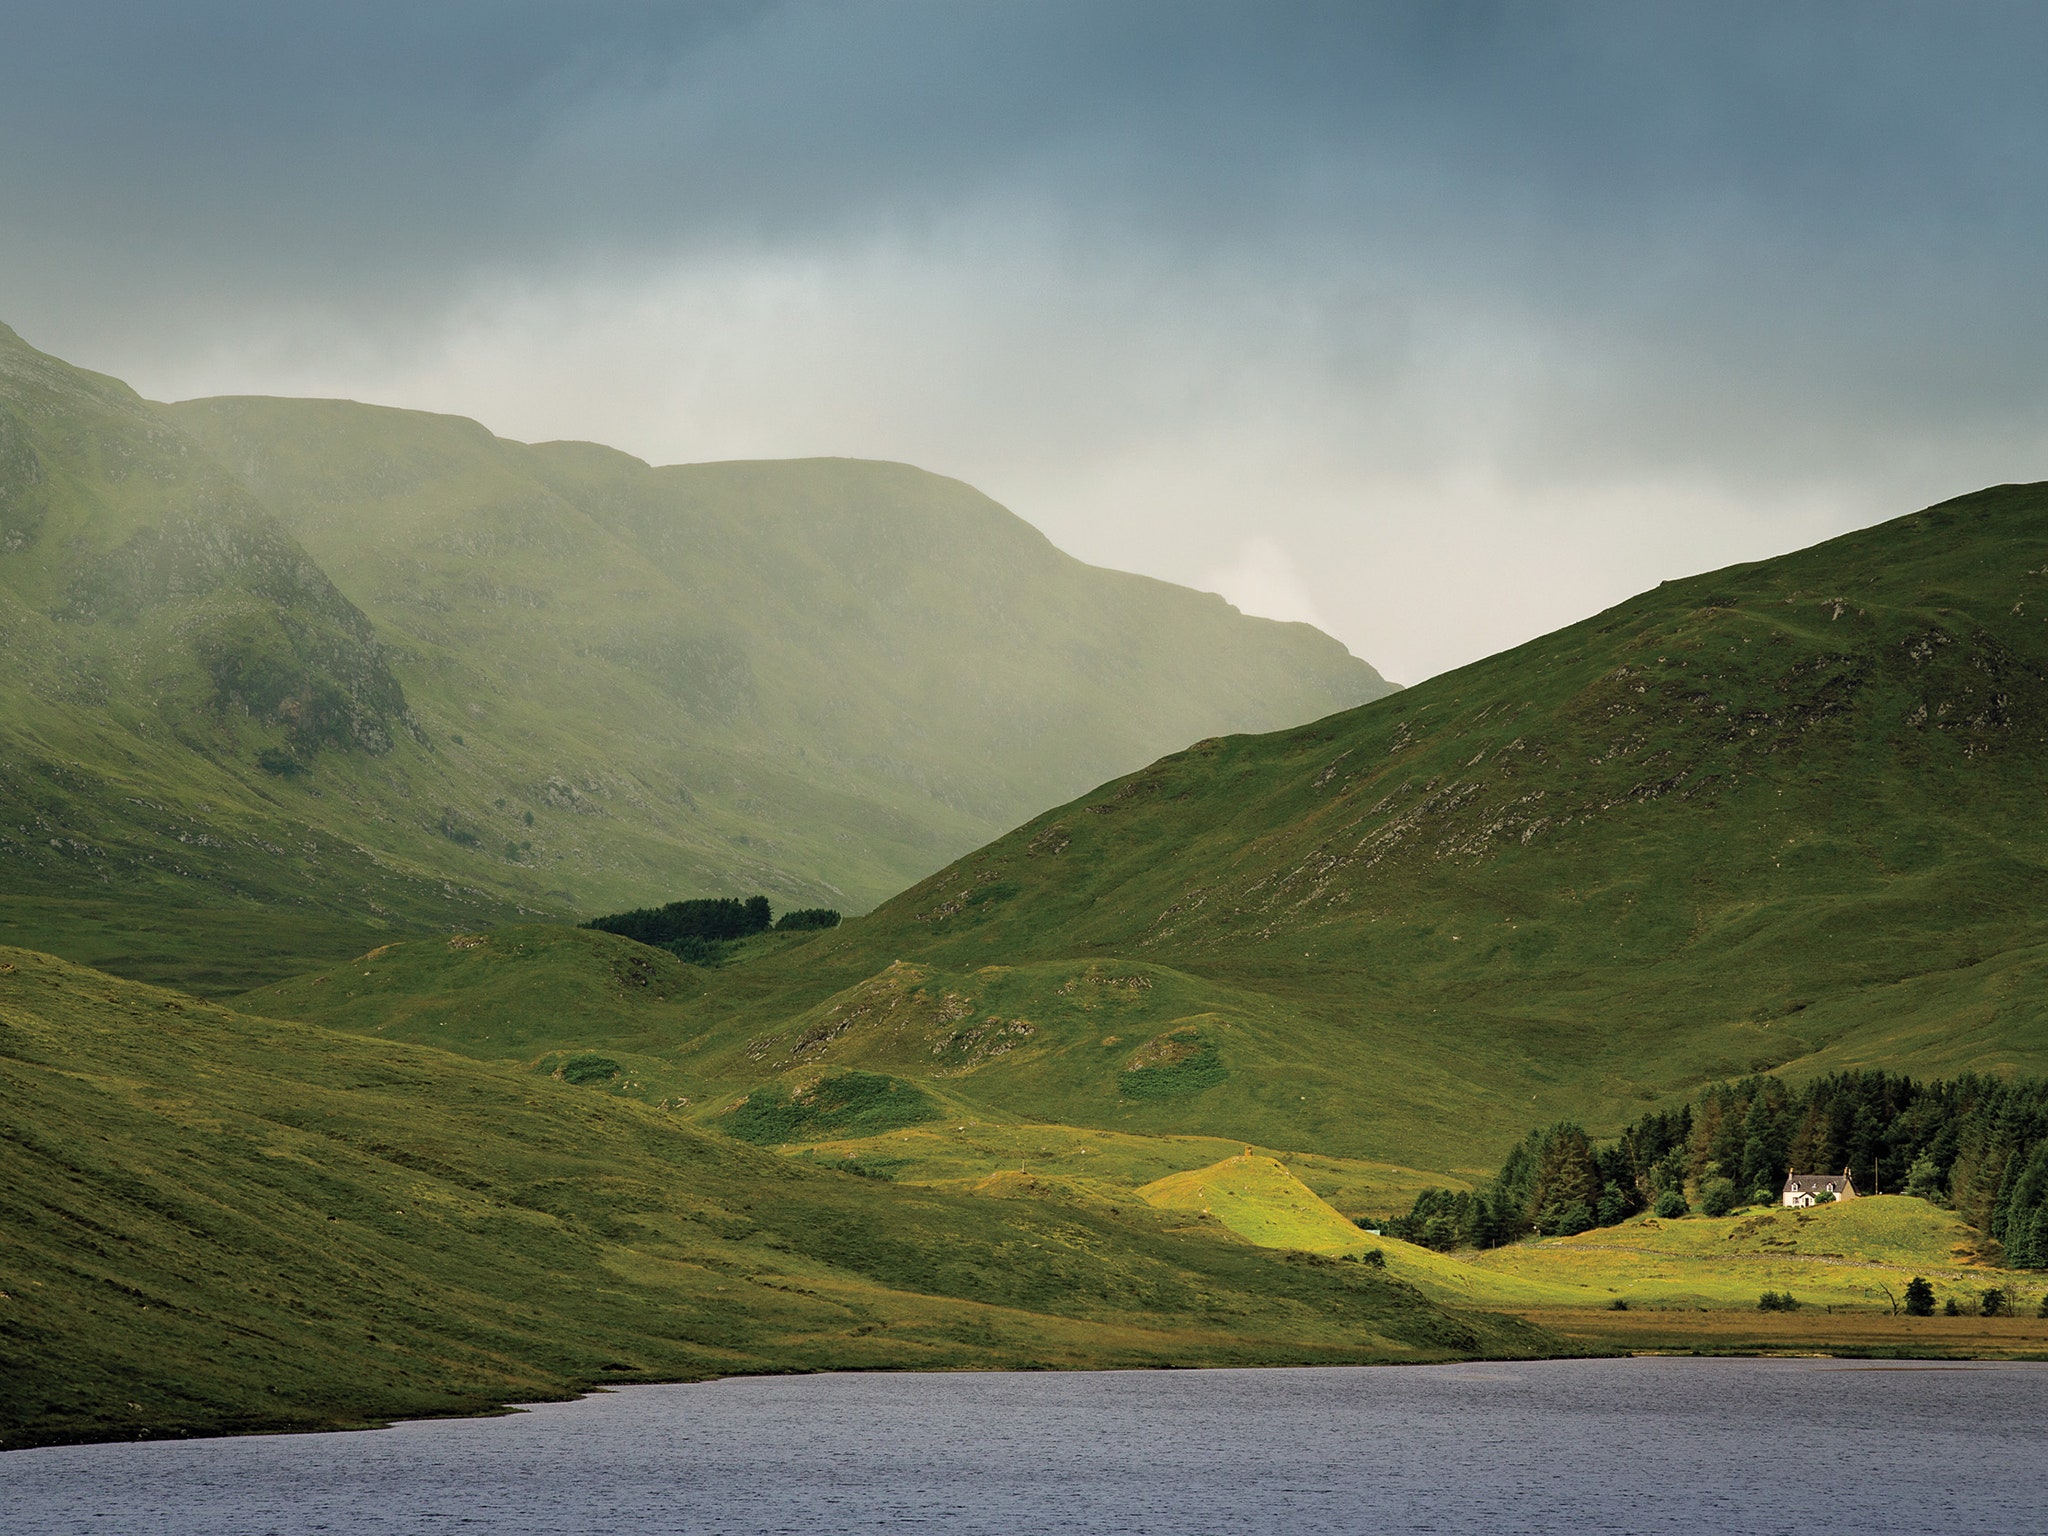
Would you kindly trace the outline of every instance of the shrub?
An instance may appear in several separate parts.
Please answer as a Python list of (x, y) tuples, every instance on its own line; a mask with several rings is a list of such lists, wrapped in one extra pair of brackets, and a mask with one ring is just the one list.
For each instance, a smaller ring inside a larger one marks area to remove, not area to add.
[(939, 1117), (939, 1105), (914, 1084), (882, 1074), (851, 1071), (821, 1080), (799, 1095), (792, 1095), (779, 1084), (758, 1088), (724, 1117), (719, 1127), (734, 1138), (765, 1145), (831, 1137), (865, 1136), (927, 1122)]
[(1358, 1261), (1372, 1267), (1384, 1269), (1386, 1265), (1386, 1259), (1383, 1249), (1373, 1248), (1361, 1253), (1358, 1257)]
[(1759, 1297), (1758, 1308), (1763, 1311), (1790, 1312), (1798, 1310), (1801, 1304), (1790, 1291), (1782, 1293), (1766, 1291)]
[(462, 814), (453, 807), (444, 807), (437, 829), (443, 837), (459, 846), (473, 849), (481, 846), (481, 837)]
[(1608, 1311), (1625, 1312), (1629, 1310), (1629, 1305), (1625, 1298), (1617, 1296), (1609, 1303)]
[(1955, 1317), (1962, 1315), (1962, 1310), (1955, 1297), (1950, 1297), (1943, 1303), (1942, 1312), (1944, 1316)]
[(1195, 1093), (1224, 1081), (1230, 1075), (1215, 1044), (1193, 1026), (1183, 1026), (1151, 1041), (1132, 1057), (1132, 1064), (1118, 1073), (1119, 1092), (1128, 1099), (1159, 1100)]
[(1923, 1277), (1915, 1276), (1906, 1285), (1904, 1299), (1904, 1309), (1908, 1316), (1933, 1316), (1935, 1299), (1932, 1285)]
[(2044, 1294), (2039, 1305), (2037, 1312), (2037, 1316), (2044, 1318), (2048, 1318), (2048, 1294)]
[(1982, 1315), (1989, 1317), (2008, 1315), (2011, 1310), (2006, 1292), (1996, 1286), (1985, 1291), (1980, 1302), (1980, 1310)]
[(1653, 1214), (1660, 1219), (1676, 1219), (1689, 1214), (1689, 1206), (1682, 1192), (1676, 1189), (1668, 1189), (1658, 1196), (1653, 1209)]
[(614, 1080), (622, 1074), (623, 1068), (614, 1060), (598, 1055), (586, 1054), (569, 1058), (556, 1069), (554, 1075), (571, 1084), (582, 1086)]
[(850, 1157), (818, 1160), (815, 1166), (878, 1182), (893, 1182), (897, 1176), (896, 1170), (909, 1164), (913, 1160), (896, 1158)]
[(1734, 1183), (1725, 1177), (1708, 1179), (1700, 1190), (1701, 1210), (1706, 1216), (1718, 1218), (1726, 1215), (1735, 1208), (1737, 1200), (1737, 1192)]

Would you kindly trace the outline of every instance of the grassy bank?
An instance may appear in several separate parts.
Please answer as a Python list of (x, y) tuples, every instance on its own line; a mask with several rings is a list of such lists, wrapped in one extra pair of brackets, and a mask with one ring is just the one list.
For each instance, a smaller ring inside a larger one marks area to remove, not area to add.
[(1071, 1204), (890, 1184), (755, 1150), (648, 1105), (524, 1068), (477, 1063), (442, 1050), (262, 1019), (17, 949), (0, 952), (0, 1328), (0, 1444), (355, 1425), (571, 1394), (596, 1383), (827, 1368), (1039, 1367), (1420, 1360), (1565, 1348), (1527, 1323), (1442, 1305), (1377, 1270), (1264, 1250), (1135, 1201)]

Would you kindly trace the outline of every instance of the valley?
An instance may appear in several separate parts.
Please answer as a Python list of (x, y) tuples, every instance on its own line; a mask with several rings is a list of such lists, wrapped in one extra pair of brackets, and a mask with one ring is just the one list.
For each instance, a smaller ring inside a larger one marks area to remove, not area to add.
[[(594, 445), (507, 443), (469, 421), (334, 402), (228, 399), (161, 407), (28, 348), (0, 335), (0, 633), (9, 657), (0, 740), (0, 1076), (5, 1444), (365, 1424), (571, 1394), (595, 1383), (793, 1370), (1395, 1361), (1639, 1350), (2043, 1354), (2040, 1272), (1989, 1239), (1989, 1212), (2038, 1206), (2027, 1130), (1998, 1186), (1885, 1194), (1814, 1212), (1643, 1213), (1482, 1248), (1374, 1234), (1428, 1190), (1481, 1191), (1531, 1130), (1570, 1121), (1595, 1139), (1760, 1074), (1793, 1087), (1866, 1067), (1927, 1079), (2047, 1076), (2048, 486), (1998, 486), (1790, 556), (1666, 584), (1559, 632), (1400, 692), (1313, 629), (1246, 619), (1217, 599), (1080, 565), (970, 488), (900, 465), (827, 460), (656, 468)], [(715, 895), (846, 912), (848, 921), (666, 949), (574, 923), (625, 907)], [(1901, 1317), (1897, 1292), (1916, 1274), (1971, 1317)]]
[[(142, 978), (219, 996), (369, 947), (365, 938), (543, 916), (565, 920), (690, 889), (861, 911), (1046, 805), (1214, 729), (1267, 729), (1386, 694), (1392, 685), (1315, 629), (1244, 617), (1215, 596), (1081, 564), (971, 487), (905, 466), (842, 459), (656, 468), (599, 445), (508, 443), (468, 420), (334, 402), (248, 399), (154, 405), (115, 380), (71, 367), (0, 331), (0, 827), (0, 935)], [(89, 930), (126, 922), (146, 932), (229, 924), (241, 930), (232, 973), (192, 943), (101, 944)]]

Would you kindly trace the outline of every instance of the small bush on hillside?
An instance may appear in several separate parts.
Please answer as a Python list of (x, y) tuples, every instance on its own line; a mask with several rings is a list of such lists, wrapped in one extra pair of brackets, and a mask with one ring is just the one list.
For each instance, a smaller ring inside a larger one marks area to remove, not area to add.
[(1798, 1310), (1801, 1304), (1792, 1293), (1767, 1291), (1761, 1294), (1758, 1304), (1758, 1310), (1776, 1312), (1790, 1312)]
[(815, 1166), (824, 1169), (842, 1172), (856, 1177), (883, 1182), (893, 1182), (897, 1175), (897, 1170), (909, 1164), (911, 1159), (843, 1157), (818, 1161)]
[(444, 807), (437, 828), (441, 836), (459, 846), (473, 849), (481, 846), (481, 838), (462, 813), (453, 807)]
[(1904, 1296), (1904, 1309), (1907, 1315), (1924, 1317), (1933, 1315), (1935, 1307), (1935, 1295), (1931, 1285), (1924, 1277), (1914, 1276), (1907, 1284)]
[(2037, 1316), (2043, 1318), (2048, 1318), (2048, 1294), (2044, 1294), (2040, 1302), (2037, 1312)]
[(1944, 1316), (1955, 1317), (1962, 1315), (1962, 1310), (1958, 1302), (1954, 1297), (1950, 1297), (1943, 1304), (1942, 1312)]
[(1625, 1312), (1629, 1310), (1629, 1304), (1625, 1298), (1617, 1296), (1609, 1304), (1608, 1310), (1619, 1312)]
[(1701, 1210), (1704, 1215), (1715, 1218), (1725, 1216), (1734, 1209), (1737, 1202), (1737, 1190), (1733, 1182), (1725, 1177), (1709, 1179), (1702, 1187), (1700, 1193)]
[(1660, 1219), (1677, 1219), (1688, 1214), (1690, 1208), (1682, 1192), (1676, 1189), (1669, 1189), (1659, 1195), (1653, 1208), (1653, 1214)]
[[(1371, 1267), (1384, 1269), (1386, 1265), (1386, 1258), (1383, 1250), (1378, 1248), (1372, 1248), (1358, 1255), (1358, 1261)], [(2048, 1305), (2048, 1299), (2044, 1299), (2044, 1305)]]
[(1994, 1287), (1986, 1290), (1981, 1299), (1980, 1306), (1981, 1314), (1988, 1317), (2009, 1315), (2011, 1309), (2006, 1292), (2000, 1288)]
[(558, 1078), (574, 1085), (582, 1086), (611, 1081), (619, 1077), (624, 1069), (614, 1060), (598, 1055), (585, 1054), (569, 1058), (556, 1069), (554, 1075)]
[(795, 1096), (778, 1084), (757, 1089), (723, 1118), (719, 1127), (733, 1137), (765, 1146), (828, 1137), (861, 1137), (937, 1119), (940, 1108), (916, 1085), (882, 1074), (851, 1071), (822, 1080)]
[(1126, 1098), (1144, 1100), (1166, 1099), (1191, 1094), (1225, 1081), (1229, 1074), (1215, 1044), (1194, 1027), (1183, 1027), (1156, 1038), (1134, 1056), (1132, 1065), (1118, 1074), (1119, 1092)]
[(824, 930), (839, 926), (842, 917), (836, 910), (820, 908), (786, 910), (773, 924), (775, 931), (803, 931)]

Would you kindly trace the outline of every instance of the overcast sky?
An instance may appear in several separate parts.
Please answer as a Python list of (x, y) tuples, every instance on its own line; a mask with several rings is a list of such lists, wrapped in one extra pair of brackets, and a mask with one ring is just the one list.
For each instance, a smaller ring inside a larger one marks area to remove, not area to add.
[(1668, 577), (1779, 552), (1993, 482), (2048, 478), (2048, 6), (1980, 3), (1251, 3), (462, 3), (0, 2), (0, 316), (35, 344), (164, 398), (231, 392), (337, 395), (470, 414), (507, 437), (600, 439), (658, 462), (828, 453), (903, 459), (974, 482), (1083, 558), (1222, 591), (1249, 611), (1315, 621), (1395, 678), (1410, 682), (1557, 626)]

